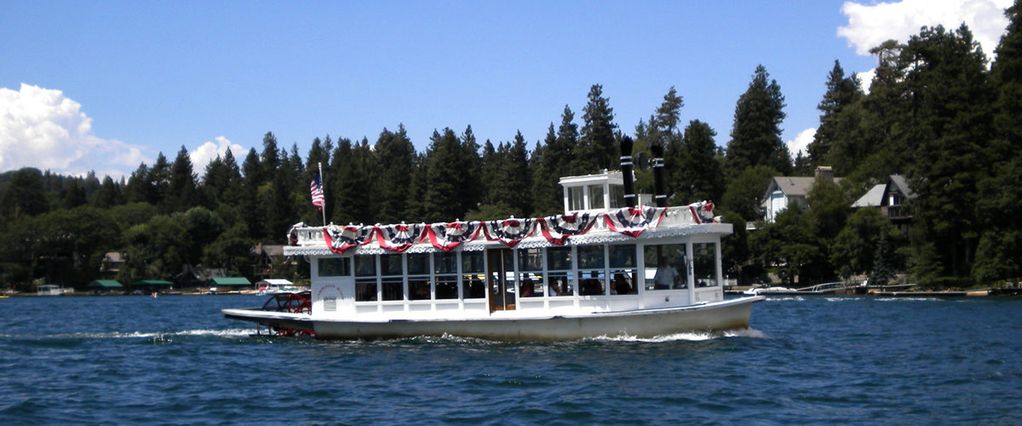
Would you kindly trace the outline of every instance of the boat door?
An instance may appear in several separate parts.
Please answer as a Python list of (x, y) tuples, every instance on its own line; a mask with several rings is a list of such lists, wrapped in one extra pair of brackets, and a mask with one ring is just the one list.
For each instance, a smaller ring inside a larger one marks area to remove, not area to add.
[(490, 312), (515, 309), (515, 283), (513, 257), (513, 253), (510, 249), (504, 248), (487, 250), (487, 267), (488, 285), (490, 300)]

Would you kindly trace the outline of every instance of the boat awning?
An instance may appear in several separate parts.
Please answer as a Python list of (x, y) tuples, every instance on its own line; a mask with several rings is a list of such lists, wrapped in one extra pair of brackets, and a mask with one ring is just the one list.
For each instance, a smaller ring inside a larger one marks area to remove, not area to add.
[(209, 286), (251, 286), (252, 284), (247, 278), (243, 277), (219, 277), (215, 278), (211, 278), (209, 281)]
[(88, 286), (89, 288), (104, 289), (120, 289), (124, 287), (121, 283), (115, 280), (93, 280)]
[(148, 279), (144, 280), (134, 281), (131, 285), (135, 287), (147, 287), (166, 286), (168, 287), (173, 285), (173, 283), (169, 281), (156, 279)]

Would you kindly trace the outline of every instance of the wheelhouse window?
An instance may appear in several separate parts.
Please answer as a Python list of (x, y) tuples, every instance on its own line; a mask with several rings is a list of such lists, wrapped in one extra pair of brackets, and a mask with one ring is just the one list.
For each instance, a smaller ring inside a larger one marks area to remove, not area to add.
[(597, 246), (581, 246), (577, 247), (578, 257), (578, 272), (579, 294), (583, 296), (591, 296), (604, 295), (606, 282), (605, 261), (604, 245)]
[(575, 289), (575, 281), (572, 272), (573, 263), (571, 247), (551, 247), (546, 249), (547, 271), (546, 282), (550, 297), (561, 296), (573, 296)]
[(485, 275), (484, 252), (482, 251), (461, 252), (462, 270), (463, 293), (465, 299), (480, 299), (485, 298), (485, 285), (483, 279)]
[(610, 191), (609, 197), (610, 199), (610, 208), (613, 209), (621, 208), (625, 206), (624, 201), (624, 190), (622, 185), (609, 185)]
[(687, 253), (685, 244), (664, 244), (662, 245), (646, 245), (644, 249), (644, 261), (645, 265), (644, 276), (646, 290), (688, 289), (687, 274)]
[(376, 263), (376, 256), (359, 255), (354, 256), (355, 274), (356, 301), (378, 301)]
[(584, 204), (584, 187), (567, 187), (568, 192), (569, 210), (574, 211), (584, 210), (586, 208)]
[(351, 276), (350, 258), (334, 257), (327, 257), (325, 258), (318, 258), (317, 262), (318, 266), (318, 275), (321, 277), (330, 277)]
[(423, 253), (418, 254), (407, 254), (409, 300), (431, 300), (430, 265), (429, 254)]
[(434, 274), (436, 281), (436, 299), (455, 299), (459, 298), (458, 289), (457, 260), (457, 252), (451, 252), (449, 253), (436, 253), (433, 255), (434, 261)]
[(532, 297), (542, 297), (545, 293), (545, 285), (542, 278), (543, 264), (543, 253), (541, 248), (518, 249), (518, 270), (521, 278), (519, 288), (521, 297), (527, 298)]
[(718, 285), (717, 266), (716, 247), (716, 243), (693, 243), (693, 260), (695, 287), (713, 287)]
[(632, 244), (625, 244), (621, 245), (613, 245), (609, 246), (610, 266), (611, 272), (610, 295), (632, 295), (637, 294), (636, 275), (637, 277), (636, 260), (636, 245)]
[(590, 209), (601, 209), (605, 208), (604, 199), (604, 193), (602, 185), (594, 185), (590, 186), (587, 186), (589, 195), (589, 199)]
[(404, 291), (403, 274), (402, 255), (398, 254), (392, 254), (379, 256), (381, 275), (382, 299), (385, 301), (404, 300)]

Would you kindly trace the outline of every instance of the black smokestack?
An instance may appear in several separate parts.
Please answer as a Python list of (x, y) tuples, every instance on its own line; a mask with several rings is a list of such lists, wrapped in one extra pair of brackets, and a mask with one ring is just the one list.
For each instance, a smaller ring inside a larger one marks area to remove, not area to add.
[(667, 197), (665, 193), (664, 180), (663, 174), (664, 162), (663, 156), (664, 152), (663, 147), (658, 141), (651, 144), (651, 151), (653, 156), (652, 163), (654, 181), (655, 203), (657, 207), (667, 207)]
[(624, 204), (629, 207), (636, 207), (636, 196), (634, 192), (633, 175), (633, 161), (632, 157), (633, 141), (629, 136), (624, 136), (621, 141), (620, 147), (621, 153), (620, 160), (620, 164), (623, 176), (624, 196)]

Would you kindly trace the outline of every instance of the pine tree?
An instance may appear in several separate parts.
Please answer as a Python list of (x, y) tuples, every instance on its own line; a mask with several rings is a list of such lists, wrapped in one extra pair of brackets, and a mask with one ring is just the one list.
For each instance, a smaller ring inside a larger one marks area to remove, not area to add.
[(846, 77), (839, 61), (835, 60), (833, 68), (828, 75), (827, 88), (823, 98), (817, 108), (821, 111), (820, 124), (815, 134), (814, 139), (807, 147), (808, 158), (801, 168), (811, 170), (820, 165), (826, 165), (830, 148), (836, 139), (841, 137), (840, 121), (837, 115), (841, 113), (844, 108), (857, 102), (863, 95), (858, 79), (854, 74)]
[(506, 181), (512, 195), (505, 203), (511, 208), (513, 213), (522, 217), (532, 214), (532, 205), (531, 180), (527, 145), (522, 134), (519, 130), (515, 136), (513, 144), (509, 145), (508, 154)]
[(186, 148), (182, 145), (171, 167), (168, 182), (168, 190), (166, 202), (168, 211), (184, 211), (198, 204), (196, 179), (191, 161)]
[(463, 133), (461, 137), (462, 156), (460, 163), (468, 182), (464, 188), (463, 195), (465, 199), (463, 206), (466, 211), (476, 207), (480, 203), (483, 192), (483, 188), (481, 182), (481, 167), (480, 146), (470, 124), (468, 125)]
[(609, 105), (609, 99), (603, 97), (602, 85), (595, 84), (591, 87), (588, 97), (588, 102), (583, 111), (583, 124), (578, 145), (575, 148), (574, 174), (581, 174), (596, 173), (603, 169), (611, 168), (616, 162), (619, 152), (615, 143), (614, 132), (617, 126), (613, 122), (614, 117), (613, 110)]
[(242, 165), (242, 170), (243, 174), (239, 196), (238, 203), (241, 215), (247, 227), (252, 234), (252, 238), (258, 240), (262, 239), (265, 235), (265, 228), (262, 224), (262, 210), (260, 206), (259, 194), (260, 190), (264, 185), (262, 169), (258, 155), (254, 147), (250, 149)]
[(992, 97), (986, 82), (985, 65), (987, 60), (965, 25), (954, 31), (945, 31), (943, 27), (927, 28), (911, 38), (902, 52), (899, 64), (906, 71), (904, 83), (912, 118), (907, 124), (912, 160), (908, 173), (911, 187), (919, 195), (914, 201), (914, 235), (922, 241), (929, 242), (934, 252), (919, 252), (927, 262), (935, 252), (942, 266), (937, 270), (940, 275), (962, 278), (968, 276), (977, 242), (978, 223), (974, 207), (977, 201), (977, 181), (988, 172), (988, 142), (991, 138), (991, 116), (989, 107)]
[(675, 190), (675, 194), (672, 204), (681, 205), (703, 200), (721, 200), (724, 190), (723, 184), (724, 180), (723, 169), (717, 158), (715, 139), (716, 132), (706, 123), (693, 119), (685, 129), (683, 141), (679, 149), (671, 175), (673, 179), (672, 186)]
[(148, 196), (153, 197), (147, 200), (150, 204), (157, 206), (164, 206), (168, 196), (171, 175), (170, 164), (162, 152), (160, 152), (155, 162), (149, 172), (148, 181), (152, 191)]
[(976, 260), (972, 273), (973, 278), (982, 284), (990, 284), (1000, 280), (1022, 281), (1022, 217), (1018, 214), (1022, 209), (1022, 194), (1018, 189), (1018, 183), (1022, 181), (1022, 119), (1022, 60), (1022, 2), (1018, 1), (1005, 12), (1010, 23), (996, 50), (996, 59), (991, 67), (989, 82), (995, 97), (993, 105), (993, 117), (994, 135), (989, 156), (992, 160), (993, 175), (979, 182), (980, 194), (977, 207), (980, 222), (984, 228), (977, 248)]
[(79, 179), (71, 178), (67, 180), (67, 185), (61, 196), (61, 203), (64, 208), (69, 210), (79, 206), (85, 205), (87, 202), (85, 190)]
[(682, 164), (686, 162), (687, 151), (683, 147), (682, 135), (678, 127), (681, 109), (684, 105), (683, 100), (677, 93), (674, 87), (671, 87), (668, 93), (664, 96), (662, 104), (657, 108), (655, 115), (650, 118), (649, 138), (651, 143), (660, 143), (664, 148), (665, 174), (665, 190), (667, 195), (681, 190), (682, 185), (687, 185), (683, 176)]
[(262, 176), (259, 177), (265, 181), (271, 181), (280, 166), (280, 155), (281, 151), (278, 147), (276, 136), (271, 132), (267, 132), (263, 138), (263, 150), (260, 157), (261, 170)]
[(408, 173), (413, 167), (414, 158), (416, 154), (414, 147), (408, 137), (404, 128), (401, 124), (397, 132), (391, 132), (385, 128), (381, 133), (375, 147), (375, 178), (373, 182), (373, 191), (376, 203), (375, 219), (381, 223), (393, 223), (404, 220), (408, 198), (406, 193), (411, 184), (412, 176)]
[(459, 142), (458, 138), (451, 129), (445, 128), (442, 133), (434, 131), (424, 159), (425, 176), (423, 193), (417, 194), (415, 198), (421, 200), (422, 210), (419, 212), (427, 222), (449, 221), (461, 217), (472, 207), (465, 203), (466, 189), (470, 182), (467, 175), (460, 166), (468, 163), (464, 158), (465, 151)]
[(559, 179), (558, 170), (563, 165), (565, 160), (556, 159), (558, 144), (557, 137), (553, 123), (551, 123), (543, 144), (538, 143), (532, 154), (530, 168), (533, 174), (533, 182), (532, 193), (534, 197), (534, 210), (537, 215), (549, 215), (559, 213), (562, 209), (562, 191), (558, 183)]
[(784, 98), (776, 81), (770, 79), (765, 67), (758, 65), (747, 90), (738, 100), (734, 116), (734, 123), (726, 156), (728, 173), (733, 178), (750, 166), (764, 165), (773, 168), (782, 174), (788, 174), (791, 169), (789, 153), (781, 138), (781, 123), (785, 117), (784, 108)]
[(104, 209), (113, 207), (124, 203), (123, 198), (121, 188), (118, 184), (116, 184), (110, 176), (105, 176), (93, 199), (93, 205), (99, 208)]

